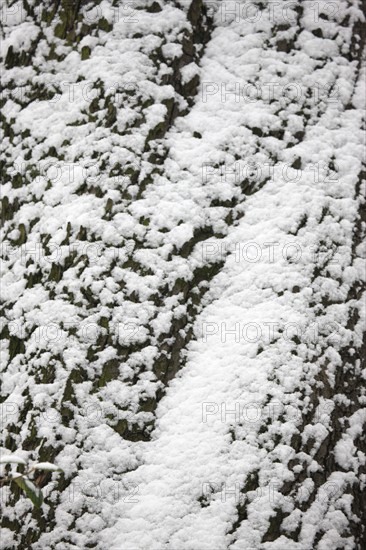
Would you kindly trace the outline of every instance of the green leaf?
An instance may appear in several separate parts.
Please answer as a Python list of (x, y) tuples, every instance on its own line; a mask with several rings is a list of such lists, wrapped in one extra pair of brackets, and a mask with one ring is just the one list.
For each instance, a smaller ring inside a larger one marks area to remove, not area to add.
[(23, 476), (19, 476), (12, 478), (17, 484), (24, 492), (32, 502), (36, 508), (40, 507), (43, 501), (43, 496), (42, 492), (40, 488), (35, 486), (29, 479)]

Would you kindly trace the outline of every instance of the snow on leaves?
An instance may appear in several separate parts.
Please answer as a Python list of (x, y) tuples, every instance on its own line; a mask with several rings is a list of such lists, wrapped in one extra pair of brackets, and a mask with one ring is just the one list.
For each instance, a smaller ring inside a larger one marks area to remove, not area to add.
[(4, 50), (2, 225), (4, 308), (2, 336), (4, 447), (36, 452), (35, 459), (43, 466), (56, 461), (65, 473), (54, 483), (45, 478), (47, 497), (42, 507), (50, 529), (44, 531), (40, 515), (30, 543), (11, 518), (26, 518), (21, 502), (6, 501), (4, 526), (9, 544), (32, 544), (34, 548), (63, 547), (209, 548), (358, 548), (364, 535), (355, 518), (362, 518), (361, 492), (357, 479), (364, 469), (362, 361), (362, 204), (362, 52), (364, 39), (358, 28), (364, 17), (357, 2), (319, 3), (252, 4), (249, 12), (247, 2), (138, 2), (118, 6), (106, 1), (95, 5), (45, 4), (43, 8), (18, 2), (6, 12)]

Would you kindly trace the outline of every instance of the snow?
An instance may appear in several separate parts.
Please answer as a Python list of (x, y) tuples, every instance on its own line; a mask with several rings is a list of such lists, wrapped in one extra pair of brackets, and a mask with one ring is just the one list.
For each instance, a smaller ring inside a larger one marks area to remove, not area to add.
[[(348, 396), (339, 393), (339, 372), (352, 368), (342, 351), (361, 347), (363, 314), (358, 296), (349, 299), (353, 286), (363, 278), (362, 252), (352, 246), (361, 200), (357, 186), (363, 159), (363, 75), (341, 49), (350, 40), (341, 24), (343, 16), (361, 17), (357, 8), (342, 0), (336, 13), (325, 24), (324, 38), (315, 37), (312, 7), (304, 3), (302, 16), (278, 37), (296, 42), (291, 52), (278, 51), (273, 42), (275, 23), (269, 6), (261, 7), (260, 18), (227, 16), (217, 6), (213, 31), (200, 62), (192, 61), (180, 68), (182, 86), (199, 74), (200, 84), (192, 106), (147, 148), (146, 139), (168, 115), (167, 99), (186, 106), (187, 102), (167, 81), (175, 59), (182, 57), (182, 36), (193, 27), (186, 15), (190, 2), (159, 2), (163, 11), (152, 13), (136, 8), (133, 24), (117, 18), (109, 1), (97, 6), (114, 29), (84, 38), (73, 48), (57, 38), (59, 60), (44, 58), (45, 38), (38, 45), (34, 64), (5, 70), (5, 82), (42, 84), (57, 91), (54, 100), (27, 101), (20, 107), (9, 98), (3, 107), (18, 139), (4, 138), (9, 164), (37, 168), (41, 175), (31, 176), (27, 168), (22, 187), (3, 186), (11, 204), (18, 198), (20, 207), (4, 225), (3, 296), (8, 305), (4, 325), (27, 337), (26, 350), (11, 359), (6, 342), (1, 353), (8, 362), (3, 390), (10, 426), (29, 398), (32, 407), (15, 438), (20, 449), (34, 419), (38, 435), (57, 448), (57, 463), (73, 484), (61, 493), (52, 529), (43, 532), (31, 548), (81, 549), (94, 540), (96, 548), (149, 550), (304, 549), (357, 548), (349, 529), (352, 516), (350, 491), (366, 456), (357, 448), (366, 414), (361, 408), (342, 418), (343, 433), (334, 446), (334, 471), (315, 484), (323, 469), (335, 410), (349, 406)], [(183, 340), (191, 328), (194, 338), (184, 346), (180, 370), (168, 384), (153, 369), (179, 335)], [(13, 20), (4, 45), (27, 50), (40, 29), (32, 23)], [(141, 429), (154, 422), (150, 441), (127, 439), (114, 428), (120, 424)], [(67, 378), (76, 372), (69, 405), (75, 415), (68, 424), (61, 417)], [(262, 541), (278, 509), (284, 514), (282, 533), (273, 541)], [(194, 287), (207, 290), (191, 325), (184, 320), (190, 316)], [(222, 260), (218, 273), (199, 287), (194, 274)], [(106, 126), (109, 95), (118, 107), (113, 129)], [(155, 399), (164, 391), (156, 410), (140, 409), (141, 399)], [(41, 283), (28, 287), (29, 273), (45, 275)], [(20, 224), (25, 226), (27, 245), (12, 246), (21, 237)], [(347, 326), (352, 310), (360, 313), (354, 329)], [(50, 235), (48, 256), (36, 249)], [(182, 250), (202, 232), (204, 236), (187, 253)], [(284, 483), (294, 483), (295, 490), (286, 496), (281, 490)], [(245, 503), (246, 514), (236, 526), (239, 504)], [(60, 279), (51, 276), (54, 265), (64, 266)], [(164, 156), (161, 166), (149, 159), (152, 152)], [(91, 48), (90, 58), (81, 60), (81, 47)], [(152, 55), (161, 51), (164, 61), (155, 64)], [(18, 539), (6, 529), (5, 544)], [(246, 483), (254, 477), (259, 479), (248, 491)], [(242, 189), (250, 174), (250, 193)], [(139, 187), (146, 175), (148, 182), (142, 194)], [(107, 218), (108, 200), (112, 200), (112, 215)], [(138, 184), (127, 169), (138, 173)], [(49, 153), (53, 146), (62, 160)], [(89, 111), (95, 97), (99, 107)], [(54, 374), (43, 382), (44, 371)], [(68, 261), (75, 250), (77, 261)]]

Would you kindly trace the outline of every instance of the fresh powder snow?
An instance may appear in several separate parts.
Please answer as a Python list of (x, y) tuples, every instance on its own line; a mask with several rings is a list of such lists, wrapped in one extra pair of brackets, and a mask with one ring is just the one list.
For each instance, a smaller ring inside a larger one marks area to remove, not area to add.
[(61, 550), (314, 550), (366, 548), (365, 333), (365, 9), (360, 0), (274, 1), (145, 0), (78, 3), (18, 0), (2, 7), (2, 211), (1, 440), (0, 473), (2, 520), (1, 549)]

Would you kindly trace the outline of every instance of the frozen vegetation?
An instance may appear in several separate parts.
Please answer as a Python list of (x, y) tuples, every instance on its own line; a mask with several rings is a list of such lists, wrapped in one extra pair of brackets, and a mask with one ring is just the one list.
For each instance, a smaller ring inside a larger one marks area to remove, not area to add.
[(178, 0), (82, 1), (21, 0), (2, 5), (2, 184), (1, 466), (2, 548), (42, 550), (330, 550), (366, 549), (365, 340), (365, 303), (362, 299), (365, 273), (365, 167), (364, 163), (365, 17), (361, 0), (271, 2)]

